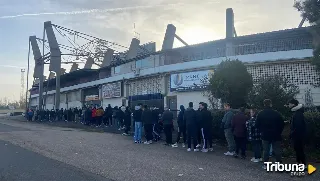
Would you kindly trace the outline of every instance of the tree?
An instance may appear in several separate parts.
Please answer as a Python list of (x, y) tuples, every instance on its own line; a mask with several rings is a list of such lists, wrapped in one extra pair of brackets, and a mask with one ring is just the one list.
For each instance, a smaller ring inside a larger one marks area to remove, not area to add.
[(253, 85), (252, 76), (248, 73), (245, 65), (241, 61), (237, 60), (227, 60), (220, 63), (215, 70), (213, 76), (209, 79), (209, 83), (208, 90), (209, 98), (213, 98), (220, 99), (222, 103), (230, 103), (233, 108), (238, 108), (246, 105), (247, 97), (248, 93), (251, 89)]
[(312, 31), (310, 31), (313, 36), (314, 42), (314, 46), (313, 57), (311, 60), (318, 70), (320, 71), (320, 44), (319, 46), (320, 40), (320, 27), (319, 29), (320, 21), (320, 1), (318, 0), (296, 0), (294, 6), (301, 14), (302, 17), (309, 21), (310, 24), (314, 25), (310, 30)]
[(260, 78), (258, 82), (254, 86), (250, 93), (249, 92), (249, 97), (248, 99), (251, 106), (258, 109), (262, 109), (264, 107), (263, 104), (263, 100), (266, 99), (271, 99), (272, 101), (273, 108), (285, 115), (287, 114), (288, 110), (284, 105), (289, 101), (295, 97), (299, 92), (299, 87), (291, 83), (285, 78), (281, 76), (275, 75), (271, 76), (269, 76)]

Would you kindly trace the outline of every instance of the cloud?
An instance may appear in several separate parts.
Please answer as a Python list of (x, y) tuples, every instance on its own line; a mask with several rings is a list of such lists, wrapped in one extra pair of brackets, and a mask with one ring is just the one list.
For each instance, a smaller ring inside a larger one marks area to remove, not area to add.
[(120, 8), (99, 9), (94, 9), (75, 11), (71, 11), (53, 12), (33, 13), (23, 14), (11, 15), (5, 16), (1, 16), (0, 19), (9, 19), (23, 17), (28, 16), (32, 16), (51, 15), (72, 15), (83, 14), (100, 13), (104, 13), (119, 12), (135, 10), (145, 9), (161, 7), (165, 6), (167, 8), (174, 8), (179, 5), (181, 5), (181, 3), (172, 3), (174, 4), (159, 5), (141, 6), (136, 6)]

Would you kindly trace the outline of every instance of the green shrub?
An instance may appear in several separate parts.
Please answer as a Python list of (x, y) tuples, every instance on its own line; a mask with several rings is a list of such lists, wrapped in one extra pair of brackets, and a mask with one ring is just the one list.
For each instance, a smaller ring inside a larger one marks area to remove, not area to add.
[(304, 115), (305, 115), (305, 119), (307, 126), (307, 140), (308, 145), (313, 146), (315, 146), (315, 148), (320, 148), (320, 112), (305, 112)]

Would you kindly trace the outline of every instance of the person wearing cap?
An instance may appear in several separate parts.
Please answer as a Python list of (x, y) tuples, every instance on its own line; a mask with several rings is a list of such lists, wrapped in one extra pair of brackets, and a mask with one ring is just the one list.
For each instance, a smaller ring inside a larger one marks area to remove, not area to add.
[(290, 124), (291, 124), (290, 129), (290, 138), (292, 139), (295, 152), (296, 152), (296, 162), (299, 164), (305, 164), (306, 166), (306, 159), (304, 151), (305, 140), (306, 134), (306, 124), (304, 118), (304, 109), (303, 105), (299, 103), (296, 99), (293, 99), (289, 102), (288, 107), (292, 110), (293, 114)]

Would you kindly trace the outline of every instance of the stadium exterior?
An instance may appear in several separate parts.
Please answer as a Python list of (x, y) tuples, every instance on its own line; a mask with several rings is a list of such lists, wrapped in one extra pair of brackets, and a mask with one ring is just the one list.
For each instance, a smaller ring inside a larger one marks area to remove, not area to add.
[[(248, 71), (252, 76), (254, 81), (257, 81), (260, 77), (275, 74), (283, 76), (300, 88), (300, 93), (296, 96), (300, 102), (309, 104), (320, 105), (320, 89), (315, 85), (319, 85), (320, 81), (319, 73), (310, 62), (309, 58), (312, 57), (313, 38), (310, 32), (310, 27), (304, 27), (236, 37), (234, 35), (233, 14), (228, 16), (228, 9), (227, 11), (226, 39), (225, 39), (177, 48), (172, 48), (176, 30), (173, 25), (168, 25), (161, 51), (155, 52), (145, 56), (129, 60), (122, 64), (96, 70), (92, 69), (83, 69), (71, 72), (61, 76), (61, 83), (60, 108), (69, 108), (80, 107), (86, 104), (96, 104), (106, 107), (109, 103), (113, 106), (129, 105), (131, 106), (141, 102), (147, 104), (159, 107), (167, 106), (174, 110), (179, 108), (180, 105), (186, 105), (191, 101), (196, 103), (201, 102), (208, 102), (208, 98), (203, 93), (205, 86), (204, 82), (202, 78), (213, 72), (215, 67), (222, 61), (228, 59), (237, 59), (245, 63)], [(50, 85), (45, 97), (45, 108), (50, 109), (55, 108), (55, 95), (54, 80), (50, 80), (44, 83)], [(31, 89), (31, 96), (30, 105), (36, 108), (39, 95), (37, 89)]]

